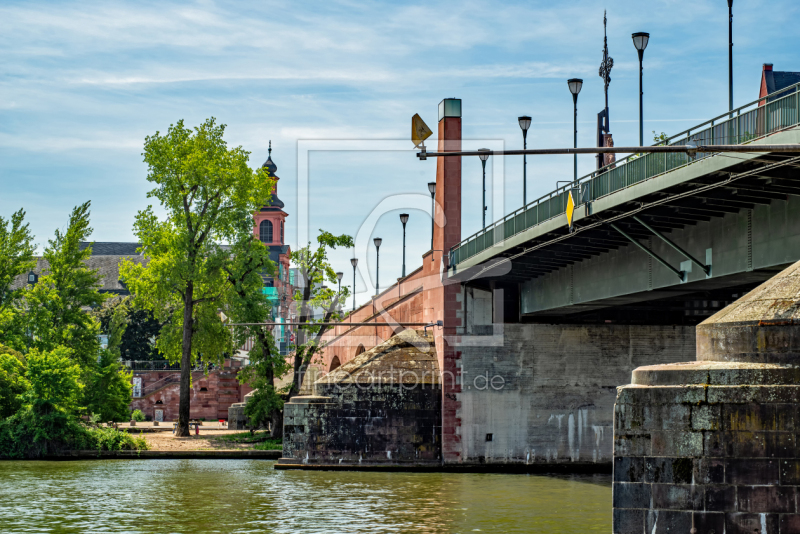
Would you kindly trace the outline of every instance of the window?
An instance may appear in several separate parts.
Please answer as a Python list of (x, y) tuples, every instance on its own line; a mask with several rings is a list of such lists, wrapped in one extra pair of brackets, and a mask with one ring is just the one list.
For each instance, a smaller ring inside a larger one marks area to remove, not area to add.
[(493, 434), (491, 433), (487, 433), (486, 436), (486, 441), (489, 442), (493, 441)]
[(272, 243), (273, 239), (273, 226), (271, 221), (267, 220), (263, 220), (260, 224), (259, 229), (259, 236), (262, 243)]

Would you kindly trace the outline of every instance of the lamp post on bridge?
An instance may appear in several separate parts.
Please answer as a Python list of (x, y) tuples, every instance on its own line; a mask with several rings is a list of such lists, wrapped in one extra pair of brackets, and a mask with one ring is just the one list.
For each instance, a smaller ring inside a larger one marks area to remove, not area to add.
[(358, 259), (354, 257), (350, 261), (353, 268), (353, 282), (354, 280), (353, 287), (353, 311), (355, 310), (356, 306), (355, 296), (356, 290), (356, 268), (358, 263)]
[(406, 264), (405, 260), (406, 242), (406, 224), (409, 218), (409, 214), (403, 213), (399, 215), (403, 228), (403, 250), (402, 273), (402, 277), (406, 277)]
[[(527, 116), (518, 116), (518, 122), (522, 131), (523, 135), (523, 141), (524, 149), (527, 149), (527, 132), (530, 126), (531, 122), (531, 117)], [(527, 164), (526, 159), (526, 155), (524, 155), (523, 164), (523, 207), (527, 205), (526, 196), (526, 186), (527, 182), (526, 177), (526, 170)], [(484, 166), (484, 172), (485, 170), (485, 164)], [(485, 220), (484, 222), (484, 228), (485, 226)]]
[[(574, 108), (574, 148), (577, 148), (577, 103), (578, 95), (582, 88), (583, 80), (581, 79), (574, 78), (568, 80), (568, 86), (573, 98)], [(574, 181), (577, 181), (577, 154), (574, 154)]]
[(374, 238), (373, 241), (376, 248), (376, 297), (379, 292), (379, 248), (382, 242), (382, 238)]
[(644, 146), (643, 137), (643, 83), (642, 79), (643, 73), (643, 55), (649, 41), (649, 33), (643, 32), (632, 33), (633, 43), (638, 52), (639, 64), (639, 128), (640, 132), (639, 141), (639, 146)]
[(485, 174), (486, 162), (488, 159), (490, 150), (485, 148), (480, 148), (478, 152), (487, 152), (479, 156), (482, 165), (483, 179), (483, 190), (482, 213), (482, 227), (485, 228), (486, 226), (486, 221), (485, 219), (487, 207), (486, 204), (486, 176)]
[(732, 53), (733, 49), (732, 34), (732, 18), (733, 20), (732, 10), (733, 0), (728, 0), (729, 14), (729, 111), (733, 111), (733, 70)]

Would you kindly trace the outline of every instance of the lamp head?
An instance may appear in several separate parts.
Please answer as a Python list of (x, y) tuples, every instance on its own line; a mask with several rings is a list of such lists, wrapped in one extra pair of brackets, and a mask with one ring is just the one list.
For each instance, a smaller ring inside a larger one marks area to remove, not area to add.
[(406, 224), (409, 218), (409, 214), (405, 213), (403, 213), (399, 215), (401, 222), (404, 226)]
[(343, 272), (336, 272), (336, 276), (339, 282), (341, 280), (343, 276)]
[(637, 50), (643, 52), (646, 48), (648, 44), (649, 40), (649, 33), (643, 32), (632, 33), (633, 44)]
[(530, 126), (531, 122), (531, 117), (527, 116), (520, 116), (519, 118), (518, 116), (518, 121), (519, 125), (523, 132), (527, 132)]
[(431, 182), (429, 183), (428, 184), (428, 189), (432, 196), (435, 194), (436, 188), (436, 182)]
[(487, 161), (490, 155), (490, 150), (486, 148), (481, 148), (477, 150), (480, 152), (486, 152), (483, 154), (479, 155), (480, 160), (483, 162)]
[(373, 241), (376, 248), (379, 248), (381, 246), (382, 240), (381, 238), (374, 238)]
[(568, 80), (568, 86), (571, 93), (576, 97), (580, 92), (582, 87), (583, 81), (582, 79), (573, 78)]
[(356, 267), (358, 263), (358, 259), (356, 258), (351, 258), (350, 262), (354, 269)]

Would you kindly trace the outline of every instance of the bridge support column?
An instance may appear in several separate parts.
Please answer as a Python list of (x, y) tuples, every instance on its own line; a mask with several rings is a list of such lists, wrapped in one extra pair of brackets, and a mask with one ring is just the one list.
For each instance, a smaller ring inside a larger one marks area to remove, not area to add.
[(800, 510), (796, 502), (800, 491), (800, 452), (797, 448), (798, 429), (800, 361), (800, 307), (800, 261), (697, 326), (697, 362), (641, 367), (633, 371), (631, 384), (618, 389), (614, 419), (614, 534), (648, 534), (652, 532), (695, 532), (699, 534), (729, 532), (753, 532), (777, 534), (800, 532)]
[[(460, 462), (459, 412), (460, 406), (457, 396), (459, 391), (457, 360), (459, 355), (455, 347), (458, 337), (458, 328), (462, 326), (462, 297), (460, 284), (441, 285), (450, 248), (461, 241), (461, 157), (437, 158), (435, 217), (432, 258), (423, 258), (423, 269), (429, 269), (440, 285), (440, 289), (428, 292), (433, 305), (429, 308), (433, 313), (430, 321), (441, 320), (445, 323), (443, 329), (436, 333), (436, 346), (442, 378), (442, 460), (446, 462)], [(461, 151), (461, 99), (445, 99), (439, 105), (438, 151)]]

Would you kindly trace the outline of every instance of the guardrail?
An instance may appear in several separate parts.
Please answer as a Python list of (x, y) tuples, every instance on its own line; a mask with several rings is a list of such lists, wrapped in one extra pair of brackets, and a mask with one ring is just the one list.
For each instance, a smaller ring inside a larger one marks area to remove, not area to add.
[[(470, 236), (450, 249), (450, 265), (455, 266), (469, 258), (523, 231), (564, 213), (566, 209), (568, 194), (573, 192), (576, 208), (587, 203), (715, 154), (711, 152), (692, 156), (682, 153), (665, 153), (633, 154), (565, 185), (517, 210)], [(766, 96), (679, 133), (665, 140), (664, 144), (675, 145), (684, 145), (689, 141), (694, 141), (699, 145), (743, 144), (800, 123), (800, 82)]]

